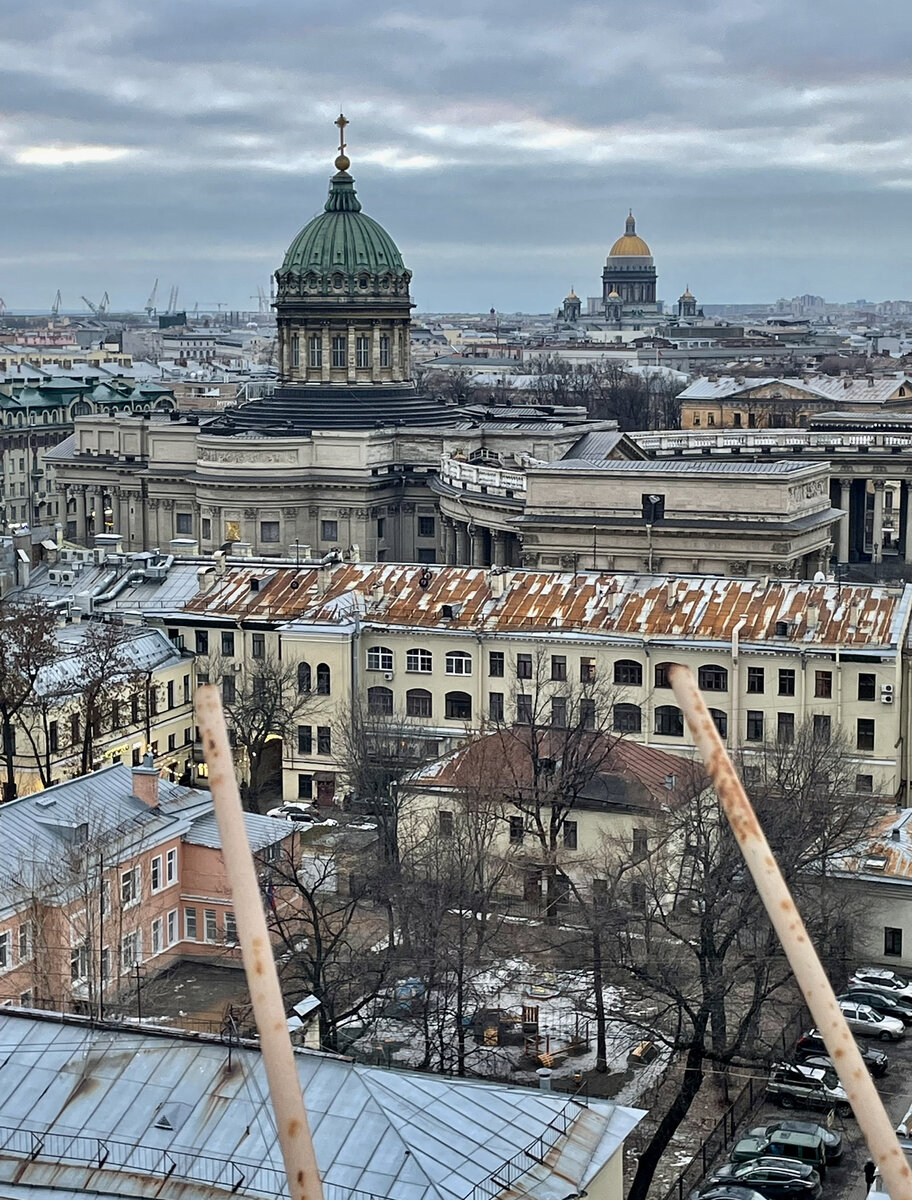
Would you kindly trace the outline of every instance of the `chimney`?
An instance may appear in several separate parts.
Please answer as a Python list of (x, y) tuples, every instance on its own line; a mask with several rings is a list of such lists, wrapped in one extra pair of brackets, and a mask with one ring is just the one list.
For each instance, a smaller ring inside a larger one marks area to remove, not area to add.
[(153, 754), (149, 750), (144, 757), (141, 765), (132, 769), (133, 783), (133, 794), (150, 808), (157, 808), (159, 799), (158, 795), (160, 776), (158, 769), (154, 766)]
[(385, 598), (385, 591), (382, 583), (374, 583), (371, 588), (371, 600), (374, 605), (378, 605), (382, 604)]
[(891, 831), (891, 840), (895, 842), (901, 842), (901, 827), (894, 827)]
[(216, 568), (210, 566), (197, 568), (197, 573), (198, 589), (200, 594), (206, 594), (212, 591), (215, 584), (216, 576)]
[(807, 609), (807, 623), (809, 630), (817, 627), (819, 623), (819, 606), (816, 604), (810, 604)]
[(226, 552), (222, 550), (214, 552), (212, 556), (215, 566), (216, 574), (220, 576), (225, 574), (226, 570)]
[(539, 1087), (541, 1091), (548, 1092), (552, 1090), (551, 1080), (552, 1074), (552, 1070), (548, 1068), (542, 1067), (535, 1070), (539, 1081)]
[(506, 581), (504, 572), (500, 568), (492, 567), (488, 573), (488, 582), (491, 594), (493, 598), (498, 599), (502, 598), (504, 594)]
[(353, 564), (359, 564), (361, 560), (360, 550), (360, 546), (358, 543), (354, 543), (349, 547), (348, 556), (348, 561)]
[(861, 605), (856, 602), (851, 604), (849, 618), (851, 627), (857, 628), (860, 623), (861, 613)]
[(677, 581), (672, 578), (666, 579), (666, 607), (670, 609), (674, 607), (677, 597)]

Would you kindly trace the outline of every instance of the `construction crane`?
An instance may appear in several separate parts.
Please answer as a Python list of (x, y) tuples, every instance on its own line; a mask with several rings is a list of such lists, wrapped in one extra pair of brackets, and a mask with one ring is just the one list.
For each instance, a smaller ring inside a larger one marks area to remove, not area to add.
[(3, 315), (7, 310), (7, 306), (5, 301), (0, 297), (0, 315)]
[(173, 313), (177, 310), (177, 305), (179, 290), (179, 285), (172, 285), (169, 295), (168, 305), (166, 311), (169, 315)]
[(81, 298), (87, 306), (91, 312), (95, 315), (99, 315), (99, 307), (86, 297), (87, 296), (82, 295)]
[(98, 310), (99, 315), (107, 314), (110, 304), (109, 296), (106, 290), (98, 306)]
[(59, 313), (62, 301), (61, 292), (58, 288), (53, 301), (51, 311), (52, 315), (56, 317)]
[(156, 277), (152, 290), (146, 302), (145, 309), (147, 316), (152, 317), (155, 313), (155, 303), (159, 281), (158, 277)]
[(223, 308), (228, 308), (229, 306), (228, 302), (206, 302), (206, 306), (203, 311), (211, 311), (214, 307), (220, 315)]
[(258, 294), (249, 296), (249, 298), (258, 300), (258, 311), (260, 315), (265, 315), (268, 311), (268, 304), (265, 291), (262, 286), (258, 286), (257, 293)]

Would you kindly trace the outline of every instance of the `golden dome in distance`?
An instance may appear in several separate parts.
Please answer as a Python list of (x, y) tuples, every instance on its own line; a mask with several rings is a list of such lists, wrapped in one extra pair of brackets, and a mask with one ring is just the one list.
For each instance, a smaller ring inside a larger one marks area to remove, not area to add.
[(609, 257), (651, 257), (651, 251), (648, 245), (643, 239), (636, 235), (635, 226), (635, 218), (630, 210), (626, 223), (625, 234), (616, 240), (609, 252)]

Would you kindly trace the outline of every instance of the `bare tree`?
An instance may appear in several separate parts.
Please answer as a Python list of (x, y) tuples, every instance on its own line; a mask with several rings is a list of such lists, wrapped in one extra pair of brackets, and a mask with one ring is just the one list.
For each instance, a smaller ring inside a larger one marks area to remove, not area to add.
[(15, 730), (17, 721), (34, 694), (35, 685), (42, 671), (53, 663), (58, 653), (54, 634), (56, 621), (54, 612), (37, 601), (17, 599), (0, 601), (0, 734), (2, 738), (0, 749), (4, 764), (3, 800), (15, 798), (17, 790), (15, 771)]
[(275, 767), (269, 761), (268, 745), (273, 740), (291, 741), (303, 716), (318, 702), (319, 696), (309, 687), (302, 686), (297, 664), (281, 660), (272, 654), (245, 662), (213, 655), (199, 663), (210, 682), (221, 684), (222, 701), (235, 745), (243, 752), (242, 792), (250, 810), (258, 813), (260, 797)]

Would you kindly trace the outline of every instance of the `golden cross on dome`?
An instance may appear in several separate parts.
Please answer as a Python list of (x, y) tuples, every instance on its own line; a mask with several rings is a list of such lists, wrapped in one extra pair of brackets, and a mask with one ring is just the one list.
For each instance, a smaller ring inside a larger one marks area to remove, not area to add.
[(346, 143), (344, 139), (344, 135), (345, 127), (350, 123), (341, 112), (339, 116), (334, 123), (339, 129), (339, 135), (340, 139), (339, 148), (339, 154), (343, 156), (346, 148)]

